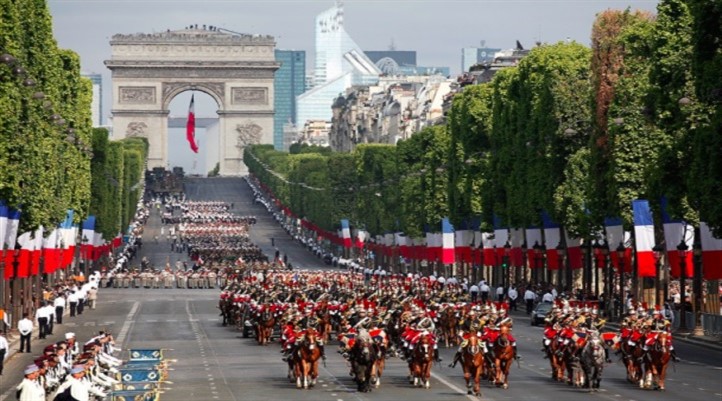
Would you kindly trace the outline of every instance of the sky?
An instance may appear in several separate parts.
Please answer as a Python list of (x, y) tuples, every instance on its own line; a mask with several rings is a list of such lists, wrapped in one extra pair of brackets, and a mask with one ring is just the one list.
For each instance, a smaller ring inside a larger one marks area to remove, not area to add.
[[(345, 0), (344, 5), (344, 24), (347, 32), (363, 50), (387, 50), (392, 42), (397, 50), (417, 50), (417, 64), (424, 66), (449, 66), (453, 76), (461, 72), (461, 48), (478, 47), (483, 40), (487, 47), (507, 49), (514, 47), (517, 40), (528, 49), (537, 41), (551, 43), (569, 39), (588, 45), (592, 26), (596, 14), (607, 9), (641, 9), (654, 11), (659, 0)], [(333, 0), (48, 0), (56, 39), (60, 47), (73, 50), (80, 55), (83, 72), (102, 73), (104, 82), (103, 113), (106, 122), (111, 108), (110, 71), (105, 68), (103, 61), (110, 58), (110, 39), (115, 34), (148, 33), (182, 29), (191, 24), (218, 26), (236, 32), (274, 36), (279, 49), (306, 50), (307, 70), (313, 68), (314, 16), (334, 5)], [(202, 96), (196, 98), (196, 117), (215, 117), (216, 105)], [(184, 116), (191, 94), (183, 92), (171, 103), (171, 115)]]

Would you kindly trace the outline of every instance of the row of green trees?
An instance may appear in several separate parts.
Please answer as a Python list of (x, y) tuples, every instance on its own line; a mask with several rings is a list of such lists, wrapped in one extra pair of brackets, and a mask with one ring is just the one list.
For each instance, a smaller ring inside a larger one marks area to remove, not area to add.
[(140, 138), (109, 143), (107, 129), (92, 129), (91, 118), (92, 84), (80, 74), (80, 59), (74, 52), (58, 48), (52, 32), (51, 17), (45, 0), (0, 0), (0, 199), (22, 211), (20, 232), (30, 231), (39, 226), (56, 227), (65, 217), (67, 209), (73, 209), (77, 224), (90, 214), (96, 214), (98, 224), (106, 239), (113, 238), (134, 214), (142, 185), (136, 185), (143, 177), (148, 144)]
[(324, 228), (333, 229), (343, 217), (375, 234), (401, 230), (414, 237), (427, 228), (437, 229), (441, 217), (448, 215), (457, 226), (478, 217), (489, 230), (494, 215), (509, 227), (539, 226), (543, 209), (572, 232), (584, 236), (601, 227), (604, 217), (621, 216), (628, 227), (632, 225), (631, 201), (639, 198), (650, 199), (657, 208), (662, 195), (668, 197), (671, 215), (694, 222), (702, 220), (722, 235), (722, 205), (716, 198), (722, 191), (722, 40), (722, 7), (719, 2), (662, 0), (656, 17), (646, 12), (609, 10), (599, 14), (592, 28), (592, 48), (571, 42), (536, 47), (517, 67), (502, 70), (487, 84), (468, 86), (455, 97), (445, 125), (427, 128), (395, 146), (361, 145), (351, 154), (281, 153), (262, 145), (247, 148), (245, 158), (250, 170), (299, 216), (305, 217)]

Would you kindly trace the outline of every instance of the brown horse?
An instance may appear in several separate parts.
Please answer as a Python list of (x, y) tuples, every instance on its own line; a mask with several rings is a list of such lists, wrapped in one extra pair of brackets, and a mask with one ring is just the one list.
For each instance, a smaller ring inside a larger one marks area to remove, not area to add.
[(327, 308), (317, 311), (317, 317), (318, 325), (317, 325), (319, 332), (319, 336), (325, 344), (329, 341), (332, 328), (331, 320), (331, 316)]
[[(627, 371), (627, 380), (635, 384), (639, 383), (641, 387), (643, 377), (643, 368), (642, 361), (644, 357), (644, 351), (642, 348), (642, 344), (630, 345), (628, 339), (624, 339), (621, 343), (620, 348), (623, 356), (622, 359)], [(644, 337), (638, 341), (644, 341)]]
[(560, 341), (560, 337), (555, 337), (551, 342), (547, 350), (547, 355), (550, 361), (551, 368), (552, 372), (552, 379), (561, 382), (565, 381), (566, 362), (562, 350), (562, 345)]
[(508, 386), (508, 376), (511, 364), (514, 357), (514, 350), (508, 338), (510, 328), (504, 325), (500, 327), (500, 333), (494, 343), (492, 348), (492, 352), (494, 356), (495, 378), (495, 385), (500, 386), (507, 390)]
[(450, 344), (457, 345), (457, 330), (458, 320), (455, 309), (450, 306), (444, 309), (441, 313), (439, 320), (440, 328), (440, 332), (444, 339), (445, 346), (448, 348)]
[(294, 367), (294, 372), (296, 380), (296, 387), (306, 389), (315, 386), (318, 375), (318, 362), (321, 356), (321, 352), (317, 344), (318, 338), (318, 334), (314, 329), (310, 328), (304, 331), (298, 349), (293, 357)]
[(654, 343), (647, 352), (644, 365), (646, 379), (643, 384), (641, 382), (639, 387), (650, 388), (654, 385), (660, 390), (665, 391), (665, 383), (666, 371), (671, 355), (671, 347), (670, 334), (665, 331), (658, 332)]
[(276, 323), (276, 319), (272, 312), (266, 307), (261, 314), (256, 322), (256, 338), (259, 345), (266, 345), (270, 342), (274, 327)]
[(472, 383), (473, 385), (473, 394), (480, 397), (481, 395), (480, 386), (480, 382), (484, 369), (484, 351), (482, 343), (476, 335), (476, 333), (472, 331), (465, 347), (463, 349), (461, 359), (467, 390), (467, 394), (472, 394)]
[(433, 345), (429, 334), (422, 334), (419, 340), (412, 350), (409, 364), (411, 381), (410, 382), (415, 386), (419, 386), (428, 389), (430, 386), (430, 379), (432, 363), (433, 363), (434, 353)]

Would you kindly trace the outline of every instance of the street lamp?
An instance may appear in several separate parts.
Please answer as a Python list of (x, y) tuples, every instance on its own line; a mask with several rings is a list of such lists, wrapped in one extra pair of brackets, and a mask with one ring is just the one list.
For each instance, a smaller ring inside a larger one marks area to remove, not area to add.
[(621, 322), (621, 320), (624, 314), (626, 304), (627, 304), (626, 300), (624, 272), (625, 257), (626, 249), (623, 243), (621, 240), (616, 250), (619, 267), (619, 273), (620, 281), (619, 279), (620, 295), (620, 302), (621, 304), (619, 317)]
[(700, 242), (695, 242), (693, 246), (694, 283), (693, 288), (694, 298), (695, 326), (693, 331), (693, 335), (698, 336), (704, 336), (704, 329), (702, 325), (702, 298), (703, 294), (702, 287), (702, 265), (701, 261), (702, 251)]
[(685, 331), (689, 328), (687, 327), (686, 310), (686, 256), (688, 251), (688, 247), (683, 238), (678, 245), (677, 248), (680, 260), (680, 307), (680, 324), (679, 328), (681, 331)]
[(560, 242), (556, 248), (558, 255), (558, 283), (560, 293), (564, 291), (563, 281), (562, 276), (563, 278), (563, 269), (565, 262), (566, 253), (566, 249)]

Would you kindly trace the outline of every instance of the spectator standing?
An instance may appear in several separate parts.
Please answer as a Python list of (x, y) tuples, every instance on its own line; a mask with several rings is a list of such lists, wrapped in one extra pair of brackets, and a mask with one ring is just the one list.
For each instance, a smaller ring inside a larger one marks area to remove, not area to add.
[(469, 292), (471, 297), (471, 302), (476, 302), (480, 290), (478, 285), (474, 284), (471, 284), (473, 285), (469, 288)]
[(2, 375), (3, 371), (4, 361), (8, 354), (9, 347), (9, 343), (5, 337), (5, 333), (4, 331), (0, 331), (0, 375)]
[(497, 300), (499, 302), (503, 302), (504, 300), (504, 290), (503, 286), (499, 286), (496, 290)]
[(88, 305), (89, 309), (95, 309), (96, 305), (97, 297), (97, 290), (95, 287), (91, 287), (90, 289), (89, 287), (87, 298), (88, 296)]
[(72, 291), (70, 295), (68, 297), (68, 302), (70, 310), (70, 317), (75, 317), (78, 303), (78, 296), (77, 291)]
[(543, 295), (542, 298), (542, 302), (551, 303), (553, 303), (555, 298), (551, 291), (547, 290)]
[(31, 352), (31, 336), (33, 328), (33, 322), (29, 318), (29, 314), (23, 314), (23, 319), (18, 322), (18, 329), (20, 333), (21, 337), (20, 346), (20, 352)]
[(62, 324), (62, 319), (65, 307), (67, 302), (64, 294), (60, 293), (54, 300), (56, 325), (57, 324)]
[(483, 278), (480, 282), (479, 286), (481, 295), (481, 301), (484, 305), (489, 300), (489, 296), (490, 288)]
[(39, 334), (38, 339), (45, 339), (48, 333), (49, 329), (48, 322), (49, 317), (47, 305), (44, 301), (42, 305), (36, 312), (36, 318), (38, 322), (39, 330)]
[(509, 299), (510, 305), (509, 304), (510, 311), (517, 311), (517, 304), (518, 292), (513, 284), (509, 287), (507, 294), (507, 295)]
[(532, 287), (528, 287), (525, 292), (524, 297), (524, 299), (526, 303), (526, 313), (529, 314), (532, 312), (536, 298), (536, 294), (533, 290)]

